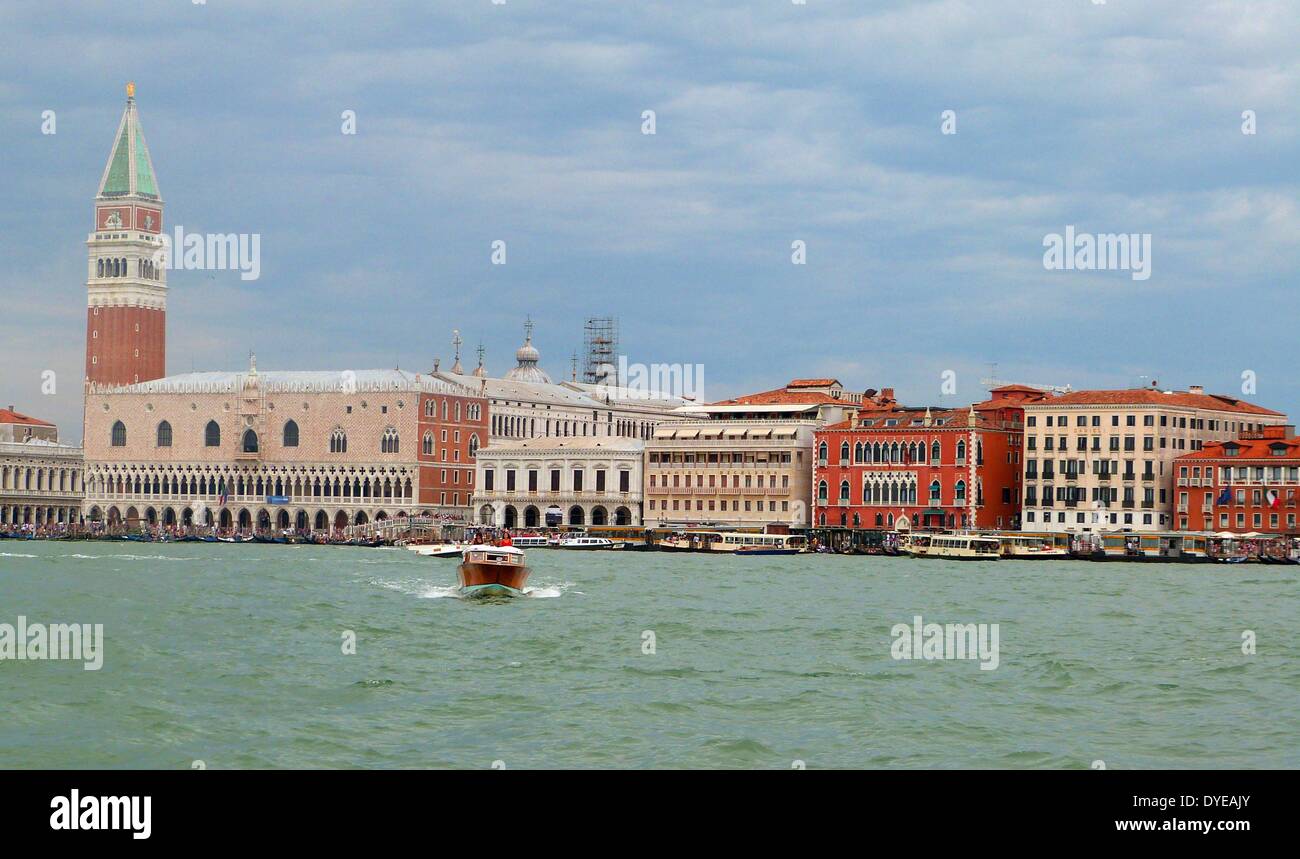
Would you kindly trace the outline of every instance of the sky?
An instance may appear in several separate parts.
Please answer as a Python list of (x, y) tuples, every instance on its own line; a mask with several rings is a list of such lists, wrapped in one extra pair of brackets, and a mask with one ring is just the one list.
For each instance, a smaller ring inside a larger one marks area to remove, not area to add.
[[(0, 217), (0, 403), (60, 424), (63, 441), (80, 440), (85, 333), (86, 245), (95, 193), (124, 104), (124, 83), (131, 80), (172, 230), (260, 235), (261, 277), (244, 282), (236, 271), (169, 271), (168, 372), (244, 368), (253, 349), (260, 369), (431, 368), (435, 357), (450, 365), (452, 329), (464, 337), (467, 367), (481, 342), (492, 374), (506, 372), (531, 315), (544, 368), (565, 379), (587, 316), (617, 316), (628, 362), (702, 364), (707, 400), (778, 387), (793, 378), (834, 376), (850, 389), (893, 387), (905, 403), (958, 406), (985, 398), (983, 378), (1080, 387), (1189, 386), (1240, 396), (1248, 372), (1260, 404), (1300, 415), (1295, 290), (1300, 269), (1300, 3), (1290, 0), (1064, 0), (892, 2), (545, 2), (538, 0), (431, 2), (7, 2), (0, 7), (0, 144), (11, 202)], [(1077, 233), (1150, 235), (1149, 278), (1124, 270), (1048, 270), (1043, 242), (1072, 226)], [(505, 242), (506, 264), (491, 261), (495, 241)], [(55, 134), (42, 133), (44, 111), (54, 111)]]

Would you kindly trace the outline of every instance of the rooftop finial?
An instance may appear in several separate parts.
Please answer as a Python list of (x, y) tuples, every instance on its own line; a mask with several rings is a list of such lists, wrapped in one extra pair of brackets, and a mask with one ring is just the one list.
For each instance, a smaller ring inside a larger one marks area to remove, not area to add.
[(128, 100), (133, 100), (135, 92), (135, 86), (134, 82), (127, 82), (126, 87), (126, 92)]
[(526, 336), (526, 343), (531, 343), (531, 335), (534, 325), (529, 314), (528, 314), (524, 325)]
[(453, 332), (452, 344), (454, 349), (454, 363), (451, 372), (458, 374), (462, 374), (463, 370), (460, 359), (461, 346), (463, 342), (458, 329), (454, 329)]
[(257, 373), (256, 365), (256, 357), (254, 352), (250, 349), (249, 355), (250, 369), (250, 373), (255, 374)]

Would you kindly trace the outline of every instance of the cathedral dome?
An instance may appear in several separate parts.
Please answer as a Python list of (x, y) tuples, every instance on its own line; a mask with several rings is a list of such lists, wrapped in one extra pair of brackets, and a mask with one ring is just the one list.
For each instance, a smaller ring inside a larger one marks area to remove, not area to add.
[(539, 367), (540, 353), (531, 343), (532, 322), (525, 323), (526, 334), (525, 343), (516, 351), (517, 366), (509, 371), (505, 378), (510, 380), (534, 383), (551, 384), (552, 380), (546, 372)]

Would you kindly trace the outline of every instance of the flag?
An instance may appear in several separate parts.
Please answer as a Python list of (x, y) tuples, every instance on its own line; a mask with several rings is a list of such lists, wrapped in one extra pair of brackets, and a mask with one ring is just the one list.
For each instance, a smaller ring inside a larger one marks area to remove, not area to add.
[(1232, 500), (1232, 494), (1231, 487), (1225, 485), (1217, 499), (1216, 503), (1220, 505), (1230, 504)]
[(1278, 509), (1280, 506), (1280, 498), (1278, 492), (1274, 490), (1267, 490), (1266, 497), (1268, 501), (1268, 506), (1272, 509)]
[(221, 478), (219, 485), (219, 506), (224, 507), (228, 501), (228, 494), (224, 478)]

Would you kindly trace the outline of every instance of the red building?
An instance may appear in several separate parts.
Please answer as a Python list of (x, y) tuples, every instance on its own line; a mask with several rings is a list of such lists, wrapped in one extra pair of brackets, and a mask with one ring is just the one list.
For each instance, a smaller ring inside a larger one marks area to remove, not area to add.
[(1021, 455), (1023, 432), (1023, 402), (1041, 399), (1045, 394), (1030, 387), (1008, 386), (994, 390), (990, 399), (962, 409), (942, 410), (901, 407), (888, 387), (878, 395), (869, 392), (856, 416), (817, 432), (814, 484), (816, 527), (857, 529), (1018, 528), (1021, 490)]
[(1224, 442), (1206, 442), (1202, 449), (1177, 458), (1175, 472), (1176, 527), (1180, 530), (1205, 531), (1257, 532), (1296, 535), (1300, 534), (1297, 522), (1297, 491), (1300, 487), (1300, 438), (1294, 437), (1293, 425), (1264, 426), (1257, 431), (1244, 433), (1236, 440)]
[(489, 410), (487, 398), (449, 394), (431, 393), (421, 395), (418, 429), (420, 441), (418, 460), (420, 466), (419, 501), (422, 506), (430, 506), (462, 508), (467, 518), (473, 491), (477, 450), (489, 442)]

